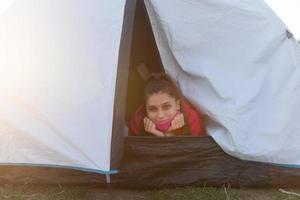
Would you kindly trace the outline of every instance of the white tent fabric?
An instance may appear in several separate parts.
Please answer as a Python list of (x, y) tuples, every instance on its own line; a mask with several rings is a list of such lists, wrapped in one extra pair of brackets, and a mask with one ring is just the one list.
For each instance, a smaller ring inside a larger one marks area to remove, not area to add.
[(94, 0), (89, 1), (77, 0), (22, 0), (18, 1), (1, 1), (0, 18), (0, 163), (56, 165), (63, 166), (84, 168), (110, 174), (110, 160), (113, 107), (118, 57), (124, 12), (125, 0), (104, 0), (100, 1)]
[(300, 166), (300, 70), (300, 48), (294, 38), (288, 38), (286, 32), (287, 28), (266, 4), (261, 0), (190, 0), (186, 1), (178, 0), (147, 0), (146, 4), (155, 36), (165, 69), (179, 84), (185, 96), (213, 119), (208, 126), (208, 132), (226, 152), (241, 159), (281, 164), (286, 164)]

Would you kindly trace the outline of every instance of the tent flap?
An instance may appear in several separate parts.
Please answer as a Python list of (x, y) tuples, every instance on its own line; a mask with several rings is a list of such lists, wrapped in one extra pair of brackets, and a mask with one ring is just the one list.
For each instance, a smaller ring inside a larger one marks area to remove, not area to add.
[[(299, 134), (300, 126), (300, 93), (299, 86), (300, 82), (299, 59), (300, 48), (294, 38), (287, 37), (286, 32), (287, 28), (265, 3), (261, 0), (231, 1), (208, 0), (200, 1), (171, 1), (147, 0), (146, 3), (156, 40), (165, 69), (179, 84), (183, 94), (193, 102), (197, 107), (202, 109), (211, 118), (211, 122), (208, 126), (209, 133), (225, 152), (242, 159), (272, 163), (300, 166), (300, 138)], [(172, 4), (172, 12), (169, 11)]]

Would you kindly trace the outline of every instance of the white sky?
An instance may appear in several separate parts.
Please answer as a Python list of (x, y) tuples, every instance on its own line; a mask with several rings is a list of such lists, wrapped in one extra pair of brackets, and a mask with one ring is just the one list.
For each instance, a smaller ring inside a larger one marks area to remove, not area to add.
[(265, 0), (265, 1), (277, 14), (288, 27), (295, 37), (296, 39), (300, 39), (300, 0)]

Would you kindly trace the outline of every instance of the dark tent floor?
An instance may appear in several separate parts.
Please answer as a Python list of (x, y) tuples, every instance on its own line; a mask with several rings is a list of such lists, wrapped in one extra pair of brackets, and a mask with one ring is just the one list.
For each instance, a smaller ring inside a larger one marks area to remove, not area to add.
[[(173, 137), (167, 138), (145, 137), (126, 137), (125, 142), (124, 158), (120, 168), (120, 174), (111, 175), (111, 186), (118, 188), (143, 189), (152, 189), (166, 187), (191, 186), (216, 186), (229, 185), (232, 187), (273, 187), (277, 186), (292, 187), (300, 187), (300, 169), (285, 168), (267, 164), (239, 160), (225, 154), (210, 137), (201, 138), (199, 137)], [(54, 184), (69, 185), (93, 185), (101, 187), (107, 187), (105, 176), (98, 174), (74, 170), (38, 167), (0, 166), (0, 183), (23, 184), (44, 184), (49, 185)]]

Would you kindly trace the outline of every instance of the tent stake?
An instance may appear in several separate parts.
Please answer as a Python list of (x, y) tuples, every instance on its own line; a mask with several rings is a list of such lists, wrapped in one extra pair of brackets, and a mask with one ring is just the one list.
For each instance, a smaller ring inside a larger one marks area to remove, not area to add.
[(110, 175), (108, 173), (106, 176), (106, 181), (109, 185), (111, 182)]

